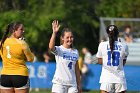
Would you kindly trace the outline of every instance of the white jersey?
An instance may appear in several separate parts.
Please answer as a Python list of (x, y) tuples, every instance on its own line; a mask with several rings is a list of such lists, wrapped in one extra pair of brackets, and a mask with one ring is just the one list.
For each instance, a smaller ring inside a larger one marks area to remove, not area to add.
[(84, 63), (89, 64), (93, 63), (92, 62), (92, 56), (90, 52), (87, 52), (84, 57)]
[[(102, 68), (102, 72), (100, 78), (100, 83), (126, 83), (126, 81), (124, 73), (123, 64), (123, 60), (126, 59), (127, 55), (128, 57), (128, 47), (122, 43), (118, 41), (115, 41), (115, 45), (114, 48), (115, 48), (112, 53), (111, 53), (109, 41), (105, 41), (107, 42), (101, 42), (98, 48), (98, 51), (96, 55), (97, 58), (102, 58), (103, 60)], [(111, 56), (114, 55), (113, 57)]]
[(75, 49), (71, 49), (71, 48), (69, 49), (65, 48), (61, 45), (62, 46), (55, 46), (55, 51), (53, 51), (54, 56), (55, 54), (56, 64), (56, 69), (53, 80), (52, 81), (53, 83), (65, 85), (77, 86), (76, 80), (75, 69), (75, 65), (79, 57), (79, 54), (77, 50)]

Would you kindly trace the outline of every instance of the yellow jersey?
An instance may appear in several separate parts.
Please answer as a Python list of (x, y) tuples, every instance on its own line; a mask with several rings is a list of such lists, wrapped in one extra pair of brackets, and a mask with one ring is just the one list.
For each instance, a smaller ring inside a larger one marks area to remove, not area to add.
[(28, 76), (28, 69), (26, 65), (26, 61), (28, 61), (32, 62), (34, 60), (34, 56), (30, 50), (29, 46), (28, 45), (25, 41), (14, 38), (7, 38), (4, 43), (2, 49), (1, 47), (0, 53), (2, 60), (2, 66), (3, 64), (1, 72), (2, 75), (17, 75)]
[(81, 56), (80, 56), (78, 60), (79, 69), (81, 72), (83, 65), (83, 60)]

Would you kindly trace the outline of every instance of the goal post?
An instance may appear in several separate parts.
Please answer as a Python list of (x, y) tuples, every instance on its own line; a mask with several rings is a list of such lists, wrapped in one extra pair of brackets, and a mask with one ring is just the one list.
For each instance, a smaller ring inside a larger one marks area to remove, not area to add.
[(140, 38), (140, 18), (107, 18), (101, 17), (100, 20), (100, 32), (99, 36), (100, 34), (100, 39), (98, 40), (107, 39), (106, 27), (109, 25), (116, 25), (121, 33), (122, 31), (123, 33), (123, 28), (127, 25), (131, 26), (132, 28), (133, 33), (134, 31), (134, 38)]

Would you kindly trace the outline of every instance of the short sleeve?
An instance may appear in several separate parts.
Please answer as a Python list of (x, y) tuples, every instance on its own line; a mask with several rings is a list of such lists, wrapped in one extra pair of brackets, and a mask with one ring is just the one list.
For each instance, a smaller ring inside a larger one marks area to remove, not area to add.
[(51, 51), (52, 54), (57, 55), (58, 55), (59, 51), (59, 46), (55, 46), (54, 48), (55, 49)]
[(77, 49), (77, 61), (79, 58), (79, 53)]
[(98, 58), (102, 58), (102, 50), (101, 52), (102, 46), (102, 42), (101, 42), (98, 47), (98, 50), (96, 56)]
[(124, 60), (125, 58), (126, 60), (129, 54), (129, 49), (127, 44), (124, 45), (124, 49), (125, 51), (124, 50), (125, 54)]
[(129, 49), (127, 44), (125, 47), (125, 53), (127, 57), (129, 54)]

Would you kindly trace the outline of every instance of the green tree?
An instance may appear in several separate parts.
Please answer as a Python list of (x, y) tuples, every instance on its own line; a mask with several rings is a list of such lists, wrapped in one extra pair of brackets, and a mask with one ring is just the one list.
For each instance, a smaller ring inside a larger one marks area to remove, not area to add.
[(70, 0), (65, 0), (65, 6), (67, 10), (67, 12), (64, 20), (68, 23), (66, 24), (71, 27), (74, 31), (76, 36), (75, 39), (75, 44), (79, 49), (79, 50), (83, 47), (88, 47), (91, 51), (92, 53), (96, 53), (97, 48), (98, 44), (98, 34), (99, 28), (98, 30), (99, 25), (98, 18), (96, 14), (95, 13), (94, 5), (97, 3), (96, 0), (72, 0), (68, 1)]
[[(0, 30), (1, 30), (0, 34), (2, 34), (5, 30), (6, 25), (11, 22), (20, 21), (25, 25), (25, 37), (27, 41), (30, 45), (32, 49), (36, 52), (39, 59), (39, 60), (43, 60), (42, 55), (45, 50), (47, 50), (50, 37), (51, 37), (52, 31), (51, 27), (51, 23), (54, 19), (58, 19), (61, 25), (61, 30), (65, 27), (70, 27), (74, 31), (75, 37), (75, 47), (79, 49), (79, 50), (84, 46), (88, 47), (89, 49), (94, 51), (91, 53), (96, 53), (97, 48), (98, 44), (98, 34), (99, 28), (98, 30), (99, 25), (98, 18), (95, 12), (94, 5), (98, 2), (91, 0), (64, 0), (54, 0), (0, 0)], [(59, 43), (59, 39), (57, 36), (57, 40), (56, 44), (58, 45)], [(0, 35), (1, 38), (3, 36), (1, 35)], [(60, 35), (59, 33), (58, 36)]]
[(96, 12), (98, 16), (103, 17), (120, 17), (124, 18), (122, 17), (127, 18), (139, 18), (140, 16), (140, 0), (100, 0), (98, 4), (96, 6)]

